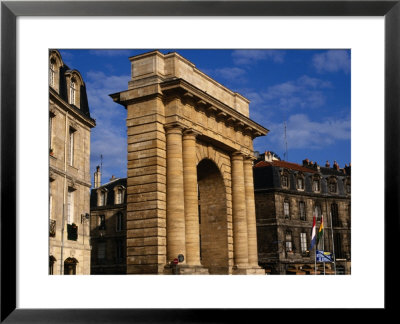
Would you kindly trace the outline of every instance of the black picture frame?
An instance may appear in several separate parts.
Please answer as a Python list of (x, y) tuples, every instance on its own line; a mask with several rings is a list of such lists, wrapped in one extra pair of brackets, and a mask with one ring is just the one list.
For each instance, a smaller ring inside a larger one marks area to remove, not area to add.
[[(396, 258), (393, 239), (399, 237), (399, 208), (400, 204), (399, 185), (399, 164), (400, 147), (399, 143), (400, 115), (400, 0), (390, 1), (282, 1), (117, 1), (1, 1), (1, 224), (1, 322), (10, 323), (145, 323), (153, 322), (162, 323), (197, 323), (210, 322), (215, 323), (236, 321), (242, 315), (249, 316), (250, 323), (258, 316), (266, 316), (266, 310), (246, 309), (208, 309), (205, 313), (203, 309), (34, 309), (16, 309), (16, 278), (16, 198), (17, 193), (16, 178), (16, 53), (16, 20), (18, 16), (383, 16), (385, 20), (385, 152), (384, 160), (385, 176), (385, 306), (383, 310), (386, 316), (395, 306), (395, 294), (398, 283), (398, 277), (393, 269), (392, 258)], [(381, 161), (372, 161), (370, 169), (383, 167)]]

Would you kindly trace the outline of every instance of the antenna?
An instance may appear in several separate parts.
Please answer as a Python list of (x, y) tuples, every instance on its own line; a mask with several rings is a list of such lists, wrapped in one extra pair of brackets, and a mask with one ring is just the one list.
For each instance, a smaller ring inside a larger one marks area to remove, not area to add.
[(285, 147), (284, 160), (288, 161), (288, 153), (287, 140), (287, 136), (286, 132), (287, 128), (286, 123), (286, 119), (285, 117), (284, 124), (284, 135)]
[(102, 175), (102, 163), (103, 157), (101, 153), (100, 157), (101, 161), (100, 166), (100, 171)]

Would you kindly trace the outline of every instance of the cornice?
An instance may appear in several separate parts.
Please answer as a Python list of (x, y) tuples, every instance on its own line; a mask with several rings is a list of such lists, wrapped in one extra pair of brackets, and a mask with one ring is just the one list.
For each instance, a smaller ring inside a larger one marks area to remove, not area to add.
[(59, 95), (53, 88), (49, 87), (49, 99), (52, 99), (57, 102), (58, 105), (73, 116), (75, 118), (79, 120), (83, 123), (87, 125), (88, 127), (92, 128), (96, 126), (96, 124), (95, 120), (90, 117), (85, 116), (80, 112), (78, 108), (75, 108), (63, 100)]
[(245, 133), (249, 133), (253, 138), (265, 135), (270, 131), (229, 106), (218, 100), (208, 94), (182, 79), (175, 79), (166, 81), (160, 84), (162, 93), (167, 95), (175, 92), (179, 92), (182, 98), (186, 98), (193, 101), (195, 107), (203, 110), (210, 114), (214, 114), (216, 118), (222, 119), (233, 126), (241, 129)]

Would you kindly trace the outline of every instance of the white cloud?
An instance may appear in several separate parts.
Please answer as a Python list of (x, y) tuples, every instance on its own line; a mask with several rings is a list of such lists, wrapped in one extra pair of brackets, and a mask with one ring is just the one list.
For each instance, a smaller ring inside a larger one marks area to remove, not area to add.
[(322, 53), (314, 55), (313, 60), (313, 64), (316, 69), (319, 73), (328, 72), (335, 72), (342, 71), (346, 73), (350, 73), (350, 67), (351, 65), (349, 52), (344, 50), (329, 50), (329, 51)]
[[(351, 125), (350, 118), (338, 119), (328, 119), (321, 121), (312, 121), (306, 114), (296, 114), (289, 117), (286, 124), (286, 131), (288, 146), (288, 148), (295, 149), (318, 149), (325, 148), (333, 144), (339, 140), (350, 140), (351, 134)], [(284, 127), (283, 123), (269, 123), (270, 132), (269, 137), (270, 141), (280, 148), (284, 148)]]
[(236, 67), (231, 67), (233, 68), (225, 67), (227, 68), (222, 68), (216, 69), (214, 73), (215, 75), (227, 80), (232, 81), (243, 81), (243, 78), (246, 73), (246, 71), (240, 68)]
[(109, 96), (110, 94), (126, 90), (130, 79), (130, 75), (106, 75), (101, 71), (91, 71), (86, 74), (86, 85), (91, 116), (96, 120), (96, 127), (92, 130), (91, 143), (91, 169), (94, 170), (95, 166), (100, 164), (100, 155), (103, 155), (103, 170), (104, 182), (110, 178), (113, 174), (117, 177), (126, 177), (126, 171), (127, 138), (126, 131), (126, 110), (122, 106), (115, 103)]
[(330, 82), (307, 76), (303, 76), (295, 80), (286, 82), (268, 87), (267, 91), (260, 95), (267, 101), (269, 105), (274, 105), (280, 108), (288, 110), (295, 108), (315, 108), (322, 107), (325, 103), (325, 95), (323, 90), (332, 88), (332, 84)]
[(238, 65), (255, 63), (255, 62), (263, 60), (270, 60), (276, 63), (283, 63), (285, 54), (285, 52), (281, 50), (255, 50), (236, 50), (232, 53), (233, 63)]

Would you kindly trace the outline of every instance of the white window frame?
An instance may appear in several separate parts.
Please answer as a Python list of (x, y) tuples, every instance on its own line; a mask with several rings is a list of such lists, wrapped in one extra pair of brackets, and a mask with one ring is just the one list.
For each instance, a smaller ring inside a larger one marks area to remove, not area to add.
[(74, 129), (70, 128), (69, 133), (69, 165), (72, 166), (74, 165), (74, 152), (75, 132), (76, 132)]
[(105, 206), (106, 195), (105, 191), (101, 191), (100, 194), (100, 199), (99, 206)]
[[(293, 241), (292, 234), (291, 232), (285, 232), (285, 246), (286, 252), (293, 252), (293, 244), (292, 239)], [(288, 237), (290, 237), (290, 240), (288, 240)]]
[(307, 234), (302, 232), (301, 234), (300, 232), (300, 240), (301, 252), (304, 253), (307, 251)]
[(75, 89), (76, 83), (74, 79), (71, 79), (70, 82), (70, 104), (75, 105), (76, 93), (76, 87)]
[[(288, 188), (289, 186), (289, 179), (287, 175), (285, 174), (283, 174), (281, 180), (282, 178), (282, 187), (284, 188)], [(284, 180), (285, 178), (285, 182)]]
[[(297, 189), (300, 190), (304, 190), (305, 184), (304, 178), (302, 177), (298, 177), (297, 180)], [(301, 182), (301, 186), (299, 185)]]
[(286, 219), (290, 219), (290, 204), (288, 200), (284, 200), (283, 209), (284, 207), (284, 218)]
[(54, 87), (55, 81), (55, 63), (52, 63), (51, 61), (50, 66), (50, 81), (49, 79), (50, 86)]
[(72, 190), (68, 190), (67, 197), (67, 223), (70, 224), (74, 223), (74, 191)]
[(320, 180), (318, 179), (313, 179), (313, 191), (316, 192), (320, 192)]

